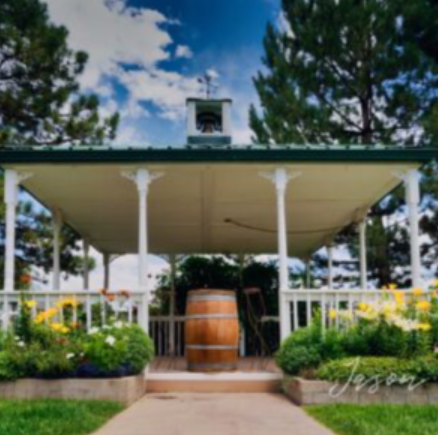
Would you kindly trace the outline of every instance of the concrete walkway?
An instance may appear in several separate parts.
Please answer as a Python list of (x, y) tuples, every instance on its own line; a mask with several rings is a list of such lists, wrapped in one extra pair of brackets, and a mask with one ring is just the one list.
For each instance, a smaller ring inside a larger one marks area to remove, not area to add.
[(295, 406), (281, 395), (264, 393), (236, 393), (232, 394), (224, 393), (182, 393), (174, 394), (149, 394), (119, 415), (98, 431), (95, 435), (248, 435), (334, 435), (331, 431), (323, 427), (306, 415), (303, 410)]

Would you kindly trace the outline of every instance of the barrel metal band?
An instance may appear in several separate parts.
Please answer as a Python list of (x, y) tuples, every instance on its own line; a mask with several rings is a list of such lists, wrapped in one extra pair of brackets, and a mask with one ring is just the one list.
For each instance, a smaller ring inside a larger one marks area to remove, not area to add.
[(212, 301), (221, 301), (236, 302), (236, 297), (234, 296), (218, 295), (212, 295), (206, 296), (208, 295), (199, 295), (195, 296), (189, 296), (188, 299), (189, 302), (193, 302)]
[(186, 345), (186, 349), (189, 350), (237, 350), (239, 346), (231, 345)]
[(213, 313), (211, 314), (200, 314), (186, 315), (186, 320), (211, 319), (237, 319), (237, 315), (235, 314), (225, 314)]

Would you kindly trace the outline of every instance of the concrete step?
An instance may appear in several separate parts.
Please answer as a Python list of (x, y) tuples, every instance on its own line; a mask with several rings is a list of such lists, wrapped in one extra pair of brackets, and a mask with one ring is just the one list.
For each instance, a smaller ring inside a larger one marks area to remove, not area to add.
[(161, 373), (153, 372), (146, 375), (146, 389), (147, 393), (181, 392), (194, 393), (207, 392), (205, 393), (220, 392), (226, 393), (233, 392), (250, 393), (271, 392), (279, 392), (281, 387), (282, 374), (259, 372), (246, 373), (242, 372), (207, 374), (203, 373), (175, 372)]

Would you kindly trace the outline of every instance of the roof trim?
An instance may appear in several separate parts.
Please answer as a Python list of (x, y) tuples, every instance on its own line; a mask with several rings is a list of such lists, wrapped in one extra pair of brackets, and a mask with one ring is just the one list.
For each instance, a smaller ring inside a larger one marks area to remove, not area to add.
[(426, 163), (438, 158), (438, 149), (430, 148), (394, 148), (366, 149), (338, 148), (334, 149), (326, 148), (310, 148), (260, 149), (250, 148), (238, 149), (234, 148), (214, 149), (200, 149), (176, 148), (122, 149), (82, 148), (78, 147), (74, 149), (16, 149), (6, 148), (0, 149), (0, 165), (15, 164), (42, 164), (46, 163), (91, 164), (130, 163), (248, 163), (292, 163), (301, 162), (320, 163), (341, 162), (360, 163), (367, 162), (374, 163), (397, 162)]

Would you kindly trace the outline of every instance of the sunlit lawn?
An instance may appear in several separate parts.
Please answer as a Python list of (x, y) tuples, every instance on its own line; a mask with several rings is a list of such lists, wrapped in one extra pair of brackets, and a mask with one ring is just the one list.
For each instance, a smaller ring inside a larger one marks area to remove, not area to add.
[(110, 418), (123, 409), (121, 405), (111, 402), (83, 401), (42, 400), (34, 401), (0, 400), (0, 435), (82, 435), (89, 434), (94, 431), (102, 425)]
[(306, 411), (312, 416), (339, 435), (438, 435), (438, 406), (382, 405), (366, 405), (362, 406), (354, 405), (328, 405), (326, 406), (312, 406), (306, 407)]

